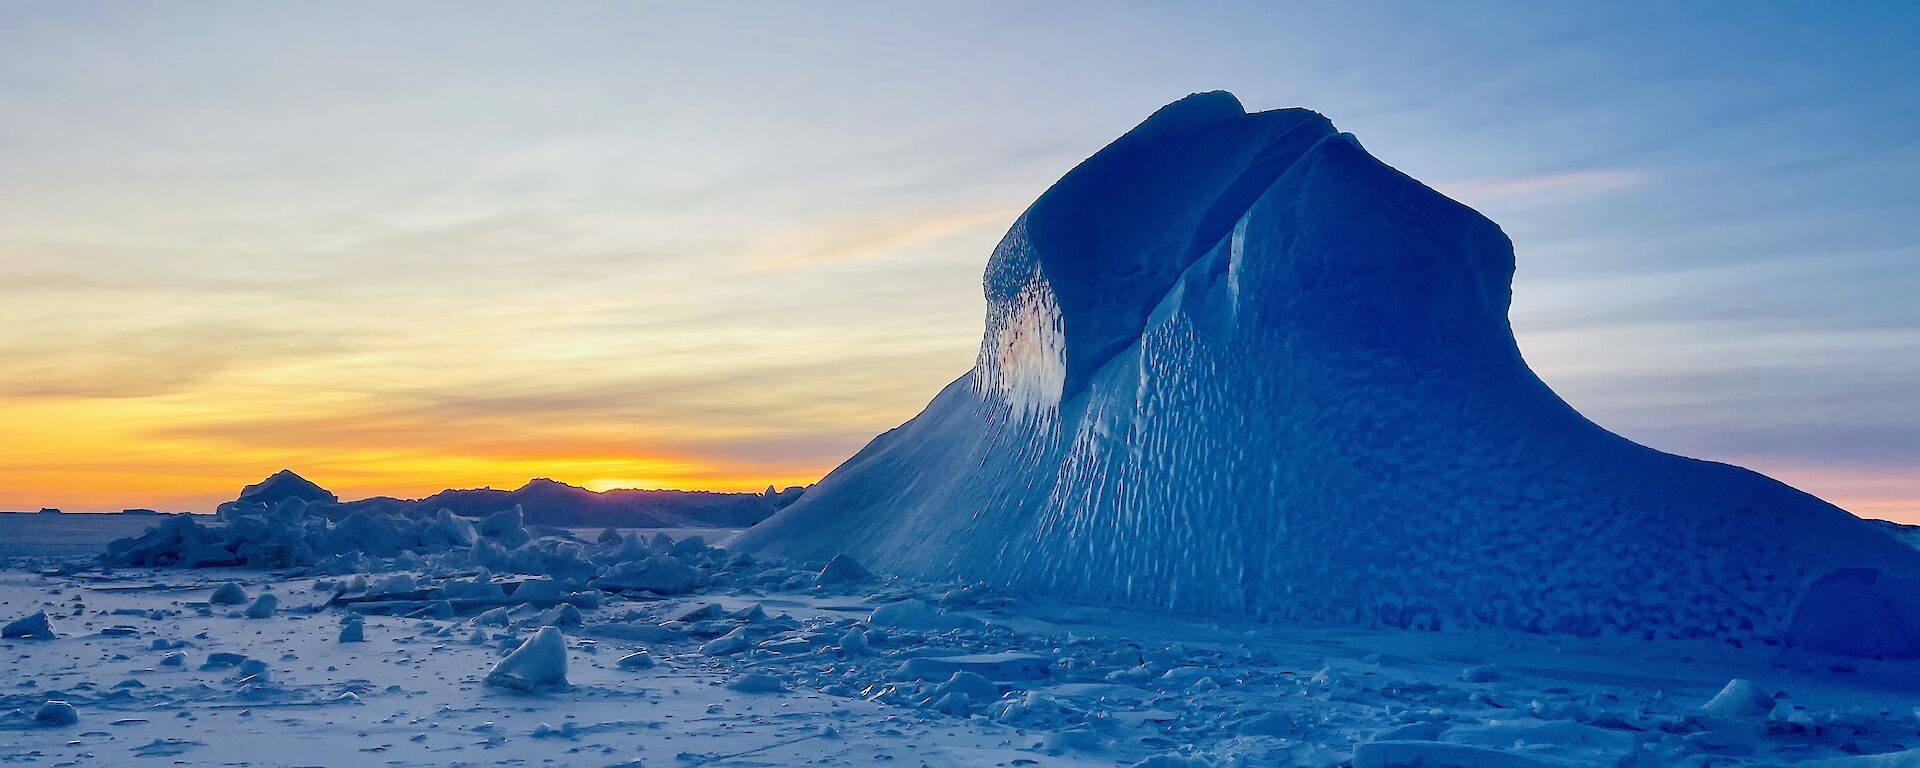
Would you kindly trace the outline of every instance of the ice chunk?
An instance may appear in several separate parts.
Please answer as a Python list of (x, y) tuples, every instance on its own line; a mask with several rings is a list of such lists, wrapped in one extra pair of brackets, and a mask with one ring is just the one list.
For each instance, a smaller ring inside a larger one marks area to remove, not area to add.
[(1163, 754), (1149, 757), (1133, 764), (1131, 768), (1213, 768), (1213, 764), (1201, 757), (1189, 755), (1171, 754)]
[(209, 603), (215, 605), (239, 605), (247, 602), (247, 597), (243, 588), (237, 583), (230, 581), (222, 584), (213, 591), (208, 599)]
[(742, 675), (726, 684), (728, 689), (740, 692), (756, 694), (780, 692), (786, 690), (786, 684), (779, 678), (766, 673), (755, 672)]
[(57, 637), (44, 610), (11, 622), (0, 628), (0, 637), (51, 640)]
[(815, 582), (817, 586), (826, 586), (864, 581), (872, 578), (871, 573), (854, 559), (843, 554), (833, 556), (817, 575)]
[(937, 681), (951, 679), (956, 672), (972, 672), (990, 680), (1010, 680), (1035, 679), (1045, 676), (1050, 664), (1046, 657), (1018, 652), (916, 657), (903, 662), (895, 671), (893, 677), (900, 680), (922, 680)]
[(1857, 755), (1814, 760), (1798, 763), (1796, 768), (1920, 768), (1920, 749), (1911, 749), (1903, 751), (1865, 755)]
[(273, 593), (262, 592), (245, 611), (245, 617), (252, 619), (261, 619), (271, 617), (277, 609), (278, 599)]
[(65, 727), (77, 724), (79, 720), (77, 710), (68, 702), (61, 700), (48, 700), (41, 704), (34, 712), (33, 718), (36, 724), (49, 727)]
[(1486, 664), (1467, 667), (1461, 671), (1460, 680), (1471, 683), (1484, 683), (1498, 681), (1501, 676), (1501, 671), (1497, 664)]
[(940, 695), (951, 693), (965, 694), (972, 702), (991, 702), (999, 698), (999, 688), (985, 677), (975, 672), (964, 670), (956, 672), (945, 682), (936, 687), (935, 694)]
[(1352, 759), (1352, 768), (1568, 768), (1566, 763), (1536, 758), (1518, 753), (1471, 745), (1426, 741), (1372, 741), (1355, 747)]
[(932, 709), (940, 713), (955, 716), (964, 717), (969, 714), (972, 706), (971, 699), (966, 693), (956, 691), (943, 694), (932, 704)]
[(650, 557), (639, 561), (620, 562), (590, 582), (595, 587), (611, 590), (644, 590), (664, 595), (681, 594), (692, 590), (699, 580), (699, 572), (677, 561), (659, 557)]
[(747, 633), (747, 627), (743, 625), (720, 637), (707, 642), (700, 646), (700, 652), (705, 655), (714, 656), (732, 655), (744, 651), (751, 646), (751, 641)]
[(1750, 680), (1737, 678), (1731, 680), (1714, 697), (1701, 707), (1700, 713), (1711, 716), (1730, 718), (1755, 718), (1767, 715), (1774, 707), (1774, 699)]
[(353, 643), (364, 642), (365, 636), (364, 621), (358, 620), (343, 621), (338, 637), (338, 643)]
[(647, 650), (641, 650), (626, 655), (620, 658), (617, 663), (619, 667), (627, 669), (644, 669), (654, 667), (657, 663)]
[(495, 665), (485, 678), (487, 684), (524, 692), (568, 687), (565, 637), (557, 627), (547, 626), (540, 629), (510, 654)]
[(851, 627), (840, 638), (838, 645), (843, 652), (850, 656), (864, 656), (872, 653), (866, 631), (859, 627)]
[(928, 631), (937, 631), (980, 628), (984, 625), (980, 620), (941, 609), (919, 599), (908, 599), (875, 608), (868, 621), (873, 625), (900, 629)]

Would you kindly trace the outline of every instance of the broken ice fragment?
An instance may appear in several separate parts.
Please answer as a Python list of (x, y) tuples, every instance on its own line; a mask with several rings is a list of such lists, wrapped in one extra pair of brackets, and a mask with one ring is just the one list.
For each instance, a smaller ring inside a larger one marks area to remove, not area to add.
[(1737, 678), (1729, 681), (1724, 688), (1700, 709), (1701, 713), (1709, 716), (1729, 718), (1747, 718), (1764, 716), (1773, 710), (1774, 698), (1764, 692), (1750, 680)]
[(525, 692), (567, 687), (565, 638), (557, 627), (545, 626), (492, 668), (484, 680), (487, 684)]
[(262, 592), (245, 611), (245, 617), (252, 619), (260, 619), (272, 617), (277, 607), (278, 599), (274, 594)]
[(872, 578), (872, 574), (853, 558), (840, 554), (831, 558), (814, 579), (817, 586), (822, 586), (863, 581)]
[(785, 690), (785, 684), (778, 678), (768, 674), (755, 672), (744, 675), (728, 683), (726, 687), (731, 690), (746, 693), (771, 693)]
[(34, 713), (34, 720), (36, 724), (51, 727), (63, 727), (78, 724), (78, 717), (77, 710), (68, 702), (60, 700), (47, 700)]
[(213, 591), (208, 599), (209, 603), (215, 605), (238, 605), (246, 602), (247, 598), (245, 591), (237, 583), (230, 581), (222, 584)]
[(56, 635), (52, 628), (49, 620), (44, 611), (39, 611), (29, 616), (10, 622), (0, 629), (0, 637), (13, 638), (41, 639), (48, 640), (55, 639)]

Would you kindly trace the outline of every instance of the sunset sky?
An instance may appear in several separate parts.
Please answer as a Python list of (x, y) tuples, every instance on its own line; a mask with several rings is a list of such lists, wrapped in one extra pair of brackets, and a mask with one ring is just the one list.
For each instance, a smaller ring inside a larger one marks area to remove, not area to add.
[(661, 4), (325, 3), (304, 7), (240, 3), (10, 4), (0, 9), (0, 509), (205, 509), (285, 466), (346, 496), (426, 494), (445, 487), (516, 486), (537, 475), (589, 486), (745, 489), (813, 482), (879, 431), (899, 424), (972, 363), (982, 321), (981, 266), (1014, 217), (1057, 176), (1163, 104), (1196, 90), (1231, 89), (1252, 109), (1311, 106), (1358, 135), (1372, 153), (1498, 220), (1519, 250), (1513, 321), (1526, 357), (1549, 384), (1598, 423), (1662, 450), (1752, 466), (1865, 515), (1920, 522), (1920, 16), (1912, 3), (1496, 4), (1217, 4)]

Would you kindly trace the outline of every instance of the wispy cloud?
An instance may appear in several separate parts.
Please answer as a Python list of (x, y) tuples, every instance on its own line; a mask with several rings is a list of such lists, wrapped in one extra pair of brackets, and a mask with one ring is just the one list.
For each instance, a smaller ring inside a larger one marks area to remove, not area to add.
[(1651, 172), (1635, 170), (1586, 170), (1558, 173), (1445, 180), (1434, 182), (1431, 186), (1452, 198), (1471, 205), (1535, 201), (1544, 199), (1567, 200), (1613, 192), (1647, 184), (1655, 178)]
[(1008, 228), (1018, 213), (1018, 208), (1011, 206), (989, 206), (980, 208), (901, 216), (878, 215), (844, 221), (831, 227), (780, 234), (751, 248), (744, 259), (743, 271), (750, 274), (770, 273), (877, 260), (904, 254), (918, 247), (986, 227)]

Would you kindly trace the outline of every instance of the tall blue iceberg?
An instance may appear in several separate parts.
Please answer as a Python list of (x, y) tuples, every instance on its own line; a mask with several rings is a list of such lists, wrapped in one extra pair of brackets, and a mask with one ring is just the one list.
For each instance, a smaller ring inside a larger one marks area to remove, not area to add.
[[(1589, 635), (1616, 634), (1818, 644), (1832, 621), (1788, 633), (1798, 607), (1816, 582), (1879, 584), (1870, 611), (1896, 610), (1920, 552), (1824, 501), (1746, 469), (1659, 453), (1597, 427), (1554, 394), (1523, 361), (1508, 322), (1513, 246), (1496, 224), (1375, 159), (1321, 115), (1300, 108), (1248, 114), (1230, 93), (1192, 95), (1163, 109), (1068, 173), (1017, 219), (986, 265), (987, 323), (976, 365), (906, 424), (878, 437), (794, 504), (741, 536), (735, 546), (816, 561), (844, 553), (888, 573), (1000, 583), (1086, 601), (1214, 613), (1425, 627), (1488, 626)], [(1827, 610), (1863, 591), (1828, 587)], [(1911, 652), (1912, 638), (1892, 637), (1887, 652)]]

